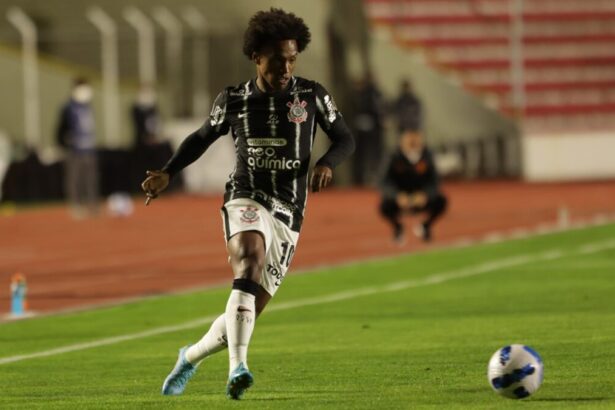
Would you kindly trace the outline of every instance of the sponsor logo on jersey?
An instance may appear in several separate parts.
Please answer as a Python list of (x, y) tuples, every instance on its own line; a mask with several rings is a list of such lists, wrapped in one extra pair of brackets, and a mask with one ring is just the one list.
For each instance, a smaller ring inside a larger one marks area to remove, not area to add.
[(268, 147), (251, 147), (247, 149), (248, 157), (248, 164), (251, 168), (256, 169), (281, 170), (298, 170), (301, 165), (301, 161), (298, 159), (289, 159), (285, 157), (280, 158), (276, 156), (276, 150), (270, 146)]
[(280, 158), (256, 157), (248, 157), (248, 163), (252, 168), (257, 169), (280, 170), (298, 170), (300, 167), (300, 161), (296, 160), (288, 159), (284, 157)]
[(247, 141), (248, 146), (255, 147), (265, 147), (269, 146), (278, 147), (287, 146), (287, 140), (280, 138), (271, 138), (265, 137), (263, 138), (248, 138)]
[(254, 223), (260, 219), (257, 208), (248, 206), (244, 209), (240, 210), (241, 214), (240, 220), (245, 223), (250, 224)]
[(308, 114), (306, 109), (307, 103), (306, 101), (301, 101), (298, 95), (295, 95), (293, 103), (289, 102), (287, 104), (288, 108), (289, 106), (288, 119), (289, 121), (297, 124), (305, 122)]
[(338, 110), (335, 103), (332, 98), (328, 95), (325, 95), (324, 100), (327, 112), (328, 121), (331, 123), (335, 121), (337, 114)]
[(273, 213), (279, 213), (287, 216), (291, 218), (296, 207), (291, 204), (270, 195), (259, 189), (254, 191), (257, 197), (259, 197), (266, 202)]

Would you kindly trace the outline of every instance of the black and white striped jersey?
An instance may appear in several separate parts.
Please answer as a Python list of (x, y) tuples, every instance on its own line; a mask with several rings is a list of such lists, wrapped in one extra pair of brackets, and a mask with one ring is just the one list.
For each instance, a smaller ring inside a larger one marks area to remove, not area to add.
[(217, 138), (230, 132), (234, 141), (236, 152), (236, 165), (226, 185), (225, 202), (238, 198), (250, 198), (262, 204), (277, 218), (298, 232), (302, 224), (308, 189), (308, 172), (317, 124), (321, 127), (332, 141), (331, 147), (317, 163), (333, 168), (353, 152), (354, 144), (351, 134), (329, 93), (317, 82), (297, 77), (293, 77), (287, 89), (279, 92), (265, 93), (258, 88), (254, 79), (234, 87), (229, 87), (219, 94), (214, 103), (211, 113), (203, 126), (185, 140), (172, 158), (163, 169), (173, 175), (198, 158)]

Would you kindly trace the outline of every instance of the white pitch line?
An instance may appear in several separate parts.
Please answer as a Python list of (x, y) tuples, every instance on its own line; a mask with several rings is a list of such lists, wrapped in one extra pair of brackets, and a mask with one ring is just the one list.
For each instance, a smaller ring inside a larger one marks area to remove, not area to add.
[(578, 253), (580, 254), (584, 254), (595, 253), (603, 250), (610, 249), (615, 247), (615, 240), (611, 240), (606, 242), (598, 243), (592, 243), (584, 245), (580, 247)]
[[(558, 259), (568, 255), (577, 254), (585, 255), (615, 248), (615, 240), (610, 240), (605, 242), (590, 243), (582, 246), (572, 253), (567, 253), (559, 249), (550, 250), (534, 255), (528, 254), (495, 260), (456, 270), (434, 274), (423, 278), (390, 283), (382, 286), (367, 287), (289, 302), (277, 303), (266, 309), (270, 311), (281, 311), (313, 305), (343, 301), (360, 297), (444, 283), (452, 280), (466, 278), (486, 273), (536, 262)], [(5, 357), (0, 359), (0, 365), (38, 358), (51, 356), (120, 343), (194, 328), (206, 325), (212, 322), (219, 315), (214, 315), (177, 325), (158, 327), (150, 330), (75, 344), (39, 352)]]

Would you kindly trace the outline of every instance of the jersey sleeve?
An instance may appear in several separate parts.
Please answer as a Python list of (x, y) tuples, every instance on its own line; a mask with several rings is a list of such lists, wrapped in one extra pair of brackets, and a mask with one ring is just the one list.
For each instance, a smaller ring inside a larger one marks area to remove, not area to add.
[(327, 135), (331, 141), (331, 145), (326, 153), (317, 161), (316, 165), (322, 165), (327, 166), (333, 169), (354, 152), (355, 144), (351, 131), (345, 122), (333, 99), (326, 89), (317, 82), (315, 87), (317, 111), (316, 118), (319, 125)]
[(217, 96), (212, 109), (204, 124), (198, 129), (192, 133), (183, 141), (178, 149), (172, 157), (162, 169), (172, 177), (196, 160), (221, 136), (229, 132), (230, 126), (226, 118), (227, 91), (223, 91)]

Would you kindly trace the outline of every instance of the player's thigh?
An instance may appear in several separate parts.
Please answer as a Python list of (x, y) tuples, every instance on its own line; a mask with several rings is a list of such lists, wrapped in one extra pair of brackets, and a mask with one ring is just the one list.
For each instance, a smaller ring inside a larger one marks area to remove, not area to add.
[(227, 248), (232, 268), (236, 278), (244, 278), (252, 280), (258, 283), (265, 264), (265, 242), (263, 234), (259, 231), (242, 231), (233, 235), (227, 243)]
[(260, 283), (265, 264), (265, 256), (270, 246), (272, 233), (271, 222), (271, 215), (262, 205), (248, 198), (240, 198), (226, 202), (221, 209), (221, 213), (229, 258), (229, 262), (232, 266), (235, 278), (245, 278)]

